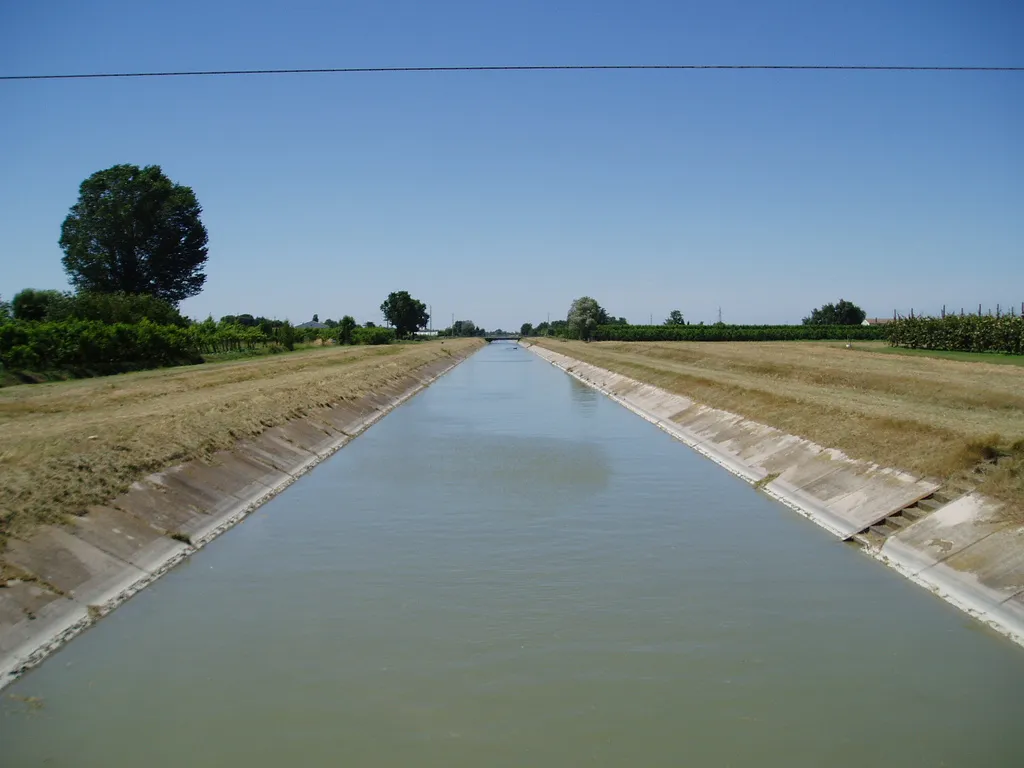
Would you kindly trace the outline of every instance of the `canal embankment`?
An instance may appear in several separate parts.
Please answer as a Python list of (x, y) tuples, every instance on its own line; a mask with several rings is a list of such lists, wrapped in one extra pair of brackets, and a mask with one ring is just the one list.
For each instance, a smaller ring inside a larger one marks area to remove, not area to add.
[(389, 347), (328, 349), (239, 362), (4, 390), (0, 403), (3, 430), (2, 551), (0, 555), (0, 688), (253, 511), (391, 411), (480, 348), (482, 341), (468, 339)]
[[(1013, 502), (984, 495), (961, 484), (948, 486), (937, 480), (856, 457), (730, 411), (705, 405), (685, 395), (576, 358), (573, 345), (565, 345), (566, 355), (549, 345), (526, 344), (534, 353), (679, 439), (691, 448), (844, 540), (858, 542), (866, 552), (1018, 643), (1024, 645), (1024, 525)], [(642, 366), (632, 369), (643, 374)]]

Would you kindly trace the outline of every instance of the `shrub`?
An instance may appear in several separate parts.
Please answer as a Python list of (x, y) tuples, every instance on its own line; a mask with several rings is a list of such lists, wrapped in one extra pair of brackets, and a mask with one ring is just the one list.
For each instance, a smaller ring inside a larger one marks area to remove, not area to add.
[(379, 345), (389, 344), (396, 340), (396, 335), (394, 329), (375, 327), (370, 328), (354, 328), (352, 331), (352, 343), (356, 344)]

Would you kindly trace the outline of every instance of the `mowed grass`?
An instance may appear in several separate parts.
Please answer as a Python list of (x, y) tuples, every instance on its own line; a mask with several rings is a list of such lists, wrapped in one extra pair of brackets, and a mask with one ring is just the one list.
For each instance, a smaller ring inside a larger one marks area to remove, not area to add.
[(151, 371), (84, 380), (9, 387), (0, 391), (0, 536), (23, 536), (42, 523), (56, 523), (121, 494), (135, 481), (155, 471), (231, 447), (237, 440), (255, 436), (268, 428), (305, 415), (318, 408), (361, 397), (401, 379), (422, 366), (484, 343), (478, 339), (367, 347), (331, 347), (251, 359)]
[(827, 342), (718, 343), (682, 342), (646, 343), (603, 342), (590, 344), (545, 339), (540, 342), (545, 347), (755, 420), (843, 451), (851, 456), (943, 481), (956, 491), (974, 488), (1006, 502), (1006, 511), (1015, 518), (1024, 519), (1024, 373), (1017, 366), (890, 354)]
[[(855, 350), (883, 354), (924, 357), (928, 357), (967, 362), (975, 362), (998, 365), (1010, 365), (1024, 367), (1024, 355), (1011, 355), (1007, 354), (918, 349), (892, 347), (886, 342), (851, 342), (851, 348)], [(846, 342), (818, 342), (845, 348)]]

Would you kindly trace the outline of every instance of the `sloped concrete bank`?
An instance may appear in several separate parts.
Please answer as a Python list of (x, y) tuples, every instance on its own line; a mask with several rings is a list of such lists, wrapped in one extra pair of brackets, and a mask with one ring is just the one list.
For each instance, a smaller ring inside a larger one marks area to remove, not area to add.
[[(938, 484), (898, 471), (849, 458), (840, 451), (830, 449), (735, 414), (701, 405), (690, 399), (527, 342), (532, 352), (672, 435), (705, 456), (844, 540), (857, 538), (868, 553), (1014, 641), (1024, 646), (1024, 525), (1007, 520), (999, 504), (974, 493), (954, 499), (915, 519), (899, 514), (938, 491)], [(899, 520), (894, 533), (880, 540), (863, 536), (888, 519)]]
[(24, 574), (24, 578), (10, 579), (0, 593), (0, 689), (79, 633), (241, 520), (394, 409), (464, 360), (475, 348), (424, 366), (398, 382), (358, 400), (342, 403), (268, 430), (255, 439), (240, 442), (230, 451), (217, 452), (209, 461), (193, 461), (151, 475), (133, 485), (128, 492), (105, 505), (93, 507), (64, 527), (46, 526), (27, 539), (9, 541), (5, 560)]

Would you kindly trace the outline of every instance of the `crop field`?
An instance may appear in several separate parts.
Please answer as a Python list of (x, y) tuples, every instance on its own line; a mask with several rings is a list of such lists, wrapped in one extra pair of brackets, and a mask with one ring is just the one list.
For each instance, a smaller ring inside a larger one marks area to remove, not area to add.
[(783, 430), (841, 450), (851, 456), (938, 479), (955, 489), (974, 488), (1006, 502), (1009, 514), (1024, 519), (1024, 376), (1018, 366), (883, 353), (826, 342), (729, 343), (673, 342), (584, 342), (538, 339), (545, 347)]

